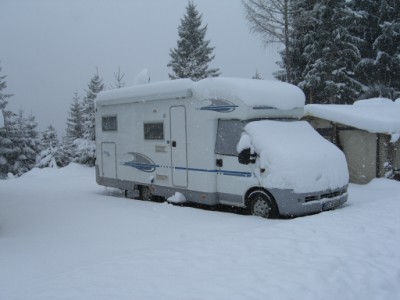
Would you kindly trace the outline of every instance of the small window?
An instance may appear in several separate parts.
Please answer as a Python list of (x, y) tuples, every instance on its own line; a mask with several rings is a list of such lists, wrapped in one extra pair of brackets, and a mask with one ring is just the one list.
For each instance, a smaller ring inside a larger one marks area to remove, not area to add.
[(144, 139), (147, 140), (163, 140), (164, 138), (164, 127), (162, 122), (159, 122), (155, 123), (144, 123)]
[(219, 120), (218, 125), (217, 138), (216, 140), (215, 153), (224, 155), (237, 156), (238, 154), (236, 148), (241, 136), (244, 126), (242, 121), (236, 120)]
[(102, 130), (105, 131), (117, 131), (117, 117), (115, 116), (105, 116), (107, 117), (102, 117)]

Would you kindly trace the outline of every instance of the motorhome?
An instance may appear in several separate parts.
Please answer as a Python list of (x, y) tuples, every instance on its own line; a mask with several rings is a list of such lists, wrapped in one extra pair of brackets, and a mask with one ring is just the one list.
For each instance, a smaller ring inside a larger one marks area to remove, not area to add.
[(138, 191), (141, 199), (149, 200), (156, 196), (173, 199), (178, 195), (186, 201), (214, 206), (220, 204), (247, 208), (251, 214), (269, 218), (279, 215), (298, 216), (335, 208), (347, 201), (348, 172), (345, 158), (341, 151), (318, 134), (307, 122), (298, 120), (302, 117), (305, 100), (303, 92), (293, 85), (276, 81), (228, 78), (208, 78), (195, 82), (185, 79), (145, 84), (100, 92), (96, 100), (96, 179), (98, 184), (127, 191)]

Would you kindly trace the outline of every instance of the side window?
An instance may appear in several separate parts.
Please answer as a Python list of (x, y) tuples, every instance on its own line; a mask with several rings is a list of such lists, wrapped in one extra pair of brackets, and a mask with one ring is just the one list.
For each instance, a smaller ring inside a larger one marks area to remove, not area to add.
[(215, 153), (218, 154), (236, 156), (238, 155), (236, 148), (241, 136), (244, 126), (242, 121), (236, 120), (219, 120), (218, 125), (217, 136), (216, 140)]
[(144, 123), (144, 139), (147, 140), (163, 140), (164, 138), (164, 126), (163, 122), (156, 122), (152, 123)]
[(117, 116), (106, 116), (102, 117), (102, 130), (105, 131), (117, 131)]

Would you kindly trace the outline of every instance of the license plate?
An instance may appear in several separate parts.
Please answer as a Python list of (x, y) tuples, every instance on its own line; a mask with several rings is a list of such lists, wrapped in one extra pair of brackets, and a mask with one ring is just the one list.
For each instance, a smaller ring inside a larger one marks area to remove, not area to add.
[(333, 209), (336, 205), (337, 202), (335, 201), (330, 201), (332, 202), (327, 202), (323, 204), (322, 209), (324, 210), (328, 210)]

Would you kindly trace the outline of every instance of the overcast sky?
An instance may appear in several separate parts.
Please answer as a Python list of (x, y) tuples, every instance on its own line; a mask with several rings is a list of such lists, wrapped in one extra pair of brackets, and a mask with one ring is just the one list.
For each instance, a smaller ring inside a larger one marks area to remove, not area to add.
[[(169, 49), (175, 47), (178, 37), (177, 28), (184, 13), (188, 0), (15, 0), (0, 0), (0, 65), (2, 69), (1, 75), (5, 75), (8, 87), (6, 92), (14, 94), (8, 108), (16, 112), (21, 106), (27, 115), (31, 112), (35, 115), (41, 131), (51, 123), (58, 130), (60, 137), (64, 135), (67, 115), (75, 90), (82, 97), (89, 81), (98, 68), (99, 73), (107, 87), (115, 83), (114, 74), (120, 67), (125, 76), (126, 85), (131, 85), (137, 73), (146, 68), (150, 71), (151, 81), (168, 80)], [(198, 10), (203, 16), (203, 25), (208, 24), (207, 38), (215, 48), (214, 52), (216, 56), (211, 66), (220, 68), (222, 76), (251, 78), (257, 69), (264, 79), (273, 79), (272, 73), (277, 69), (275, 62), (279, 59), (276, 48), (263, 48), (258, 36), (249, 33), (249, 29), (240, 0), (194, 0)]]

